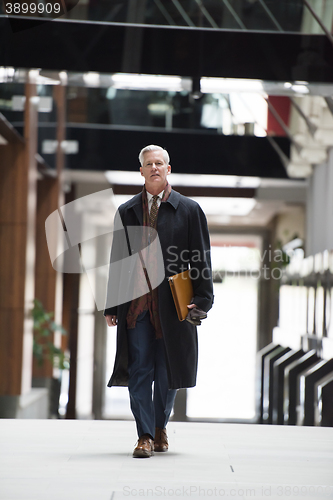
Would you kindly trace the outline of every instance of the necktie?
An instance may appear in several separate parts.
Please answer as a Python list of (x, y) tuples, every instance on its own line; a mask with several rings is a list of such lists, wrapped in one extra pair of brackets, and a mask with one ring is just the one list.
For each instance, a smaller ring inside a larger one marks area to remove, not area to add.
[(154, 199), (153, 200), (149, 216), (149, 226), (151, 227), (155, 227), (158, 211), (158, 205), (157, 203), (158, 195), (154, 195), (152, 199)]

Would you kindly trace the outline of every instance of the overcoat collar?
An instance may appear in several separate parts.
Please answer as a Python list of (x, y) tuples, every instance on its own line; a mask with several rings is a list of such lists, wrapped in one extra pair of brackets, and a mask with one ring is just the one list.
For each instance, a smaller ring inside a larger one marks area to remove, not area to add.
[[(127, 206), (129, 210), (132, 207), (141, 225), (143, 224), (142, 200), (142, 194), (141, 192), (136, 195), (130, 200), (129, 201)], [(164, 203), (170, 203), (176, 211), (178, 207), (181, 195), (176, 191), (172, 189), (170, 194), (166, 202)]]

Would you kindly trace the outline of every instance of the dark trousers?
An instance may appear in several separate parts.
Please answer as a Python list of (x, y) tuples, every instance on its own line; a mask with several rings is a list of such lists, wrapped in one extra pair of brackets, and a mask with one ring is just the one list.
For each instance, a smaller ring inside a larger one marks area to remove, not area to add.
[[(136, 421), (138, 436), (145, 434), (150, 434), (154, 439), (155, 431), (155, 427), (165, 428), (169, 419), (173, 406), (177, 390), (168, 390), (168, 382), (166, 361), (164, 343), (163, 339), (156, 339), (154, 329), (150, 321), (149, 312), (145, 310), (138, 318), (134, 329), (127, 329), (129, 361), (128, 363), (129, 379), (128, 387), (130, 396), (130, 403), (132, 412)], [(154, 381), (154, 388), (152, 391), (152, 385)]]

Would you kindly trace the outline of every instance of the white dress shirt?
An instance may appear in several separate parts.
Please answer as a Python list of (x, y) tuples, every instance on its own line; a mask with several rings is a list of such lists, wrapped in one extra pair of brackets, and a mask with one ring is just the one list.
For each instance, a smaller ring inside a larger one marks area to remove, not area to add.
[[(149, 213), (151, 209), (153, 201), (153, 195), (151, 194), (147, 191), (147, 197)], [(162, 198), (164, 191), (163, 189), (158, 195), (157, 203), (159, 208), (162, 201)]]

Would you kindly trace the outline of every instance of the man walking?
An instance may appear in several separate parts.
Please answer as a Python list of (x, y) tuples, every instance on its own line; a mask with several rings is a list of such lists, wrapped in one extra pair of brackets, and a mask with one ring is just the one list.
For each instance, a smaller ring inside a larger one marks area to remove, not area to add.
[[(139, 158), (141, 164), (140, 171), (145, 181), (142, 191), (120, 207), (116, 216), (126, 232), (131, 225), (156, 229), (163, 254), (165, 277), (159, 286), (130, 301), (111, 307), (107, 306), (104, 312), (108, 326), (117, 326), (117, 350), (113, 373), (107, 386), (128, 385), (131, 409), (135, 419), (139, 439), (133, 453), (134, 457), (149, 457), (155, 452), (164, 452), (168, 450), (166, 427), (172, 410), (177, 389), (195, 386), (196, 380), (198, 353), (198, 346), (196, 326), (188, 321), (179, 321), (167, 278), (190, 268), (194, 295), (188, 310), (197, 308), (206, 312), (212, 307), (213, 297), (210, 256), (210, 243), (206, 217), (197, 203), (181, 195), (172, 189), (167, 180), (171, 170), (168, 152), (159, 146), (151, 145), (142, 149)], [(122, 243), (128, 257), (133, 250), (128, 247), (128, 234)], [(109, 279), (109, 289), (121, 284)], [(149, 286), (149, 277), (146, 272), (146, 278)], [(152, 385), (154, 381), (154, 390), (152, 396)], [(118, 281), (122, 281), (121, 275)]]

